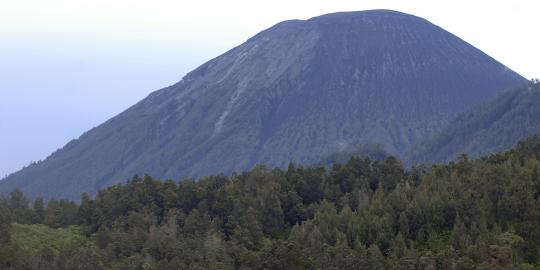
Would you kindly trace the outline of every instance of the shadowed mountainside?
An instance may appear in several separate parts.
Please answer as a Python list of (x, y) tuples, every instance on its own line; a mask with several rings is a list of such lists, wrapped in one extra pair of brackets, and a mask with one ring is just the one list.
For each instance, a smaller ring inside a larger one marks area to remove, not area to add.
[(409, 163), (429, 163), (447, 161), (457, 158), (459, 154), (464, 153), (474, 157), (507, 150), (513, 147), (516, 142), (535, 134), (540, 136), (540, 83), (533, 81), (526, 85), (500, 94), (492, 101), (459, 116), (446, 128), (438, 134), (422, 143), (411, 151), (408, 158)]

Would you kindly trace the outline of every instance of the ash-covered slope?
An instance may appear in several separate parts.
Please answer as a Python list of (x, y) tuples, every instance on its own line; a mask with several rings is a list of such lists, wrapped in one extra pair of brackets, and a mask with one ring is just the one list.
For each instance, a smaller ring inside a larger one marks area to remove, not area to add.
[(188, 74), (177, 84), (155, 92), (126, 111), (84, 134), (44, 160), (7, 177), (0, 185), (3, 193), (18, 185), (30, 196), (78, 198), (82, 191), (94, 193), (98, 188), (122, 181), (136, 173), (148, 173), (156, 177), (177, 179), (221, 172), (227, 173), (248, 168), (259, 162), (272, 166), (283, 166), (292, 160), (302, 163), (316, 162), (351, 145), (378, 144), (391, 153), (403, 153), (412, 144), (440, 129), (457, 114), (492, 97), (501, 90), (521, 84), (524, 79), (495, 60), (453, 35), (421, 18), (393, 11), (374, 10), (329, 14), (303, 21), (297, 20), (282, 22), (258, 34), (241, 45), (206, 63)]
[(431, 138), (427, 139), (412, 150), (408, 157), (409, 163), (427, 163), (448, 161), (456, 159), (460, 154), (464, 153), (474, 157), (511, 149), (521, 140), (533, 135), (540, 136), (540, 83), (533, 81), (521, 87), (501, 93), (494, 100), (460, 115), (446, 128)]

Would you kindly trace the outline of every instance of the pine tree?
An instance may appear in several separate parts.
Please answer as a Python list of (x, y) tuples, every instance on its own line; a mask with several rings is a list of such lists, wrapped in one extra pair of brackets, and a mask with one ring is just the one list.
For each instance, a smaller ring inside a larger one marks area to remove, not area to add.
[(384, 257), (381, 251), (377, 245), (372, 245), (368, 248), (367, 253), (367, 262), (369, 269), (377, 270), (381, 270), (386, 269), (385, 266), (385, 262)]
[(35, 213), (33, 222), (36, 223), (40, 224), (44, 222), (43, 221), (45, 216), (45, 209), (44, 202), (42, 198), (37, 198), (34, 202), (33, 208), (34, 212)]
[(22, 192), (19, 188), (15, 188), (10, 194), (9, 202), (9, 206), (12, 210), (19, 209), (24, 209), (28, 208), (29, 204), (28, 201)]
[(6, 245), (6, 244), (10, 242), (11, 237), (10, 233), (11, 221), (11, 214), (9, 209), (4, 201), (0, 198), (0, 246)]
[(451, 236), (451, 243), (455, 250), (459, 251), (460, 252), (464, 252), (467, 247), (469, 246), (470, 242), (467, 229), (466, 229), (465, 225), (461, 219), (460, 215), (458, 213), (455, 220), (454, 225)]

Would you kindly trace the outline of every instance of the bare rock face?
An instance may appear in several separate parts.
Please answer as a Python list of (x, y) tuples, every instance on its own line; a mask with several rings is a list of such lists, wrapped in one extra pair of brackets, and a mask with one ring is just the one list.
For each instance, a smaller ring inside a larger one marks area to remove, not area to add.
[(102, 187), (123, 181), (135, 174), (148, 173), (155, 177), (176, 179), (248, 169), (259, 162), (272, 166), (284, 166), (290, 162), (312, 163), (352, 145), (379, 144), (389, 153), (402, 154), (420, 140), (442, 129), (455, 115), (494, 97), (499, 91), (524, 83), (522, 77), (466, 42), (421, 18), (393, 11), (374, 10), (329, 14), (307, 20), (285, 21), (263, 31), (239, 46), (208, 62), (186, 75), (179, 83), (155, 92), (126, 111), (84, 134), (44, 160), (9, 176), (0, 183), (3, 193), (18, 185), (31, 196), (56, 197), (77, 199), (82, 192), (94, 193)]

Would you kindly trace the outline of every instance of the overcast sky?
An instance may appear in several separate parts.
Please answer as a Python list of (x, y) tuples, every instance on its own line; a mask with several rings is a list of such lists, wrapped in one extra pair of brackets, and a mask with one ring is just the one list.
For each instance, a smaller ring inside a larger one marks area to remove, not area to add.
[(31, 161), (41, 160), (71, 140), (124, 110), (153, 91), (179, 81), (186, 73), (208, 60), (241, 43), (258, 32), (280, 21), (290, 19), (305, 19), (330, 12), (375, 9), (392, 9), (423, 17), (462, 38), (527, 78), (540, 77), (540, 26), (538, 17), (540, 6), (539, 0), (501, 1), (455, 1), (411, 0), (341, 1), (337, 0), (253, 1), (210, 1), (206, 0), (188, 1), (156, 0), (141, 1), (117, 0), (0, 0), (0, 177), (17, 170)]

